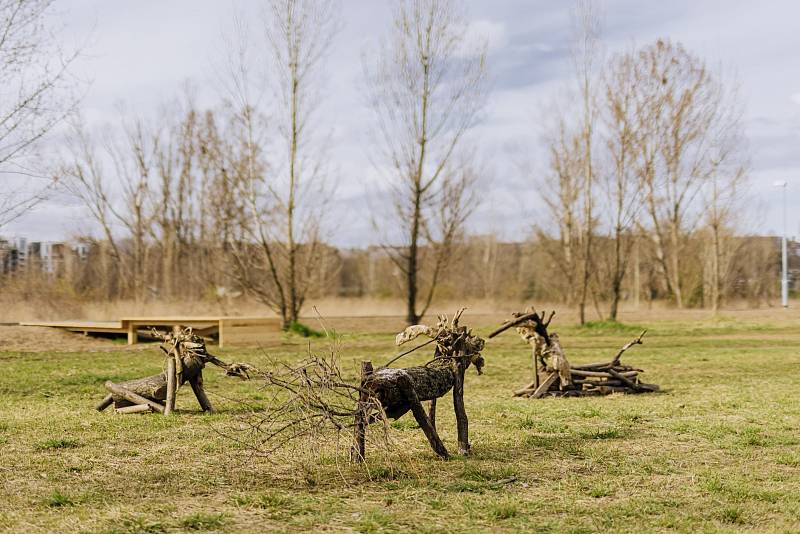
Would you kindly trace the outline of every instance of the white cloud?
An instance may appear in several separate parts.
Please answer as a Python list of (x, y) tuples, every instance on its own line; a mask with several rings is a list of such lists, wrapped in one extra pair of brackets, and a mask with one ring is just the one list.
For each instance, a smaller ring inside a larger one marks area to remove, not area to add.
[(485, 19), (480, 19), (470, 22), (466, 32), (465, 41), (469, 44), (481, 44), (486, 43), (488, 48), (488, 52), (494, 52), (503, 48), (508, 45), (508, 36), (505, 23)]
[(798, 92), (791, 95), (791, 100), (795, 103), (799, 105), (800, 105), (800, 92)]

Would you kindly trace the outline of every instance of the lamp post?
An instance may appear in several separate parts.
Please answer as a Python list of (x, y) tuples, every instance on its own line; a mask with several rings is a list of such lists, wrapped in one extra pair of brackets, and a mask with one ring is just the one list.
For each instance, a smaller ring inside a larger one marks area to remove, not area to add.
[(782, 214), (783, 220), (783, 226), (781, 248), (782, 278), (781, 276), (781, 300), (783, 308), (788, 308), (788, 265), (787, 242), (786, 204), (786, 197), (787, 181), (776, 181), (773, 185), (776, 187), (783, 187), (783, 198), (782, 202), (783, 206)]

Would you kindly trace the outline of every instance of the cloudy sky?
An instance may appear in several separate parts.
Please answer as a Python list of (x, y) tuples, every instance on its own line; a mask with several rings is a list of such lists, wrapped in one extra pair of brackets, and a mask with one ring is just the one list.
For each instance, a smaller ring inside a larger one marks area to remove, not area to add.
[[(754, 209), (750, 231), (769, 234), (780, 230), (782, 193), (772, 182), (788, 180), (789, 231), (800, 234), (800, 66), (800, 3), (795, 0), (670, 0), (605, 0), (603, 39), (609, 53), (664, 36), (677, 40), (740, 83), (745, 111), (745, 126), (752, 165), (752, 202)], [(487, 171), (485, 200), (470, 224), (474, 232), (496, 232), (506, 239), (521, 239), (543, 214), (533, 178), (519, 171), (520, 164), (543, 170), (539, 126), (544, 108), (569, 84), (570, 66), (568, 51), (570, 33), (569, 2), (538, 0), (469, 0), (467, 4), (473, 33), (488, 38), (492, 93), (473, 138), (480, 141)], [(217, 97), (215, 64), (222, 57), (220, 36), (235, 11), (255, 18), (259, 3), (205, 0), (57, 0), (66, 36), (76, 42), (89, 39), (78, 69), (91, 82), (83, 106), (85, 116), (95, 125), (116, 122), (120, 106), (155, 119), (159, 106), (179, 95), (188, 79), (196, 86), (200, 102), (213, 103)], [(342, 27), (326, 65), (327, 93), (321, 113), (322, 127), (331, 133), (333, 165), (341, 178), (337, 196), (339, 208), (336, 239), (338, 245), (358, 246), (374, 239), (366, 202), (381, 180), (366, 151), (371, 115), (363, 103), (362, 56), (374, 48), (389, 26), (390, 0), (342, 0)], [(4, 233), (42, 239), (63, 239), (87, 228), (85, 213), (73, 201), (61, 195), (5, 229)]]

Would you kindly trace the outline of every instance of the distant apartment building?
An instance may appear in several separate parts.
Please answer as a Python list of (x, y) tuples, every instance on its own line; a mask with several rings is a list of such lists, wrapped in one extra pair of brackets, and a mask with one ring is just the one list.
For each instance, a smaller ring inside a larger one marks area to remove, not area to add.
[(44, 241), (31, 241), (24, 237), (18, 237), (11, 240), (0, 239), (0, 274), (9, 275), (21, 272), (35, 270), (51, 275), (62, 273), (68, 262), (74, 259), (80, 262), (86, 261), (89, 255), (89, 246), (85, 244), (70, 245), (62, 242)]

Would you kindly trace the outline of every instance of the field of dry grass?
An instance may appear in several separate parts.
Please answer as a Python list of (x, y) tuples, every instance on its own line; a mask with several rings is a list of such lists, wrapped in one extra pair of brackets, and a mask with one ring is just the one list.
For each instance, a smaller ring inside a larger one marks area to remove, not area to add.
[[(642, 328), (649, 328), (644, 345), (631, 350), (623, 360), (646, 369), (645, 380), (663, 386), (660, 394), (598, 398), (526, 400), (512, 398), (511, 392), (529, 377), (529, 352), (511, 333), (487, 344), (485, 375), (469, 372), (465, 393), (474, 455), (442, 462), (434, 456), (412, 418), (405, 416), (392, 425), (393, 452), (369, 451), (366, 468), (352, 468), (336, 450), (315, 451), (314, 462), (292, 450), (269, 458), (252, 457), (248, 448), (226, 437), (245, 408), (238, 399), (256, 406), (266, 398), (254, 382), (238, 382), (210, 370), (205, 381), (218, 412), (210, 417), (198, 414), (190, 392), (180, 391), (177, 416), (97, 414), (91, 406), (104, 395), (102, 384), (158, 372), (162, 360), (154, 346), (135, 351), (87, 352), (88, 348), (34, 353), (3, 349), (0, 326), (0, 447), (0, 530), (15, 532), (241, 532), (326, 530), (372, 532), (537, 531), (541, 532), (644, 531), (797, 531), (800, 527), (800, 398), (796, 386), (800, 355), (800, 315), (794, 309), (730, 313), (713, 320), (706, 313), (626, 314), (623, 325), (594, 324), (580, 328), (566, 312), (553, 323), (573, 362), (607, 357)], [(393, 353), (394, 318), (365, 321), (330, 319), (341, 337), (343, 366), (352, 378), (361, 359), (383, 364)], [(278, 335), (262, 349), (237, 347), (220, 351), (222, 358), (265, 365), (266, 355), (290, 361), (303, 356), (310, 340)], [(455, 450), (455, 426), (449, 403), (441, 402), (437, 421), (446, 445)], [(486, 333), (502, 316), (466, 313), (464, 320)], [(312, 350), (325, 350), (326, 339), (311, 339)], [(425, 361), (421, 354), (404, 363)]]

